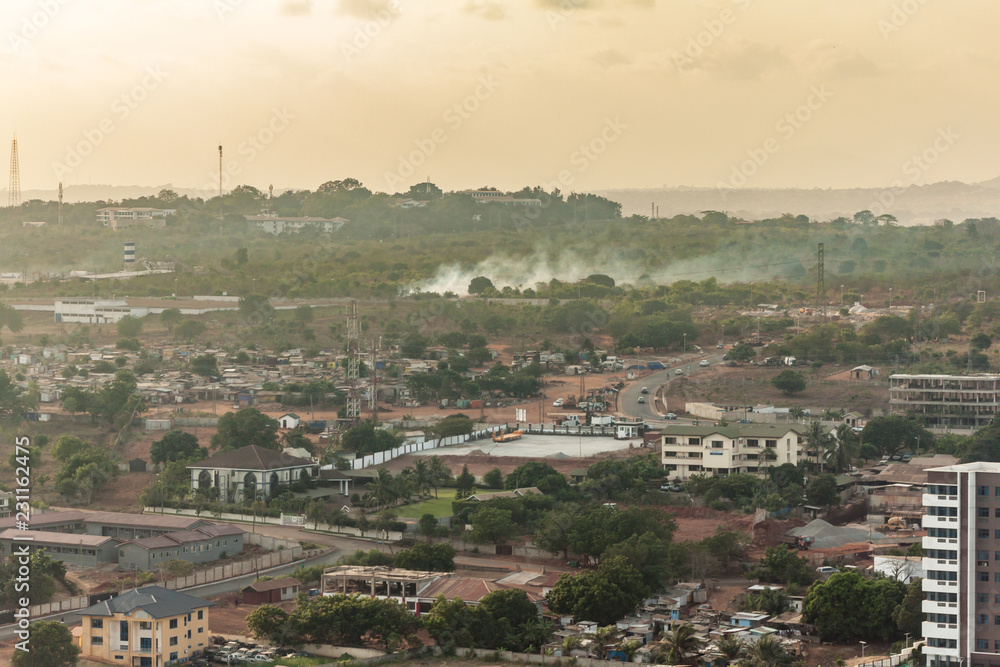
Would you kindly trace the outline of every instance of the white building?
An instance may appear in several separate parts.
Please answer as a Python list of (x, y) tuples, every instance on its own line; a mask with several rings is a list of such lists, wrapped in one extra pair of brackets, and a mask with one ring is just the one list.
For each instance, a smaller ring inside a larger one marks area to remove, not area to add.
[(157, 228), (165, 226), (165, 216), (176, 214), (176, 209), (158, 209), (146, 207), (107, 207), (96, 210), (97, 220), (105, 227), (115, 230), (127, 229), (137, 224), (143, 224), (150, 227)]
[(940, 433), (956, 431), (970, 433), (990, 423), (1000, 411), (1000, 375), (924, 375), (894, 374), (890, 377), (890, 410), (892, 414), (917, 414), (929, 430)]
[(895, 579), (903, 583), (908, 584), (914, 580), (924, 577), (923, 562), (922, 558), (914, 556), (875, 555), (873, 569), (887, 578)]
[[(758, 424), (740, 424), (725, 426), (672, 424), (662, 428), (660, 441), (661, 463), (671, 479), (687, 480), (692, 474), (722, 476), (734, 473), (756, 473), (762, 468), (779, 466), (785, 463), (795, 464), (804, 459), (805, 427), (798, 425)], [(765, 460), (765, 449), (770, 456)]]
[(125, 299), (104, 299), (71, 298), (67, 299), (57, 299), (55, 303), (54, 322), (97, 324), (108, 324), (115, 323), (127, 316), (142, 318), (149, 314), (149, 308), (128, 306)]
[(274, 214), (263, 214), (259, 215), (249, 215), (245, 216), (250, 230), (255, 230), (277, 235), (288, 232), (298, 232), (308, 228), (317, 229), (324, 233), (331, 233), (339, 230), (348, 220), (341, 217), (330, 219), (315, 217), (294, 217), (278, 216)]

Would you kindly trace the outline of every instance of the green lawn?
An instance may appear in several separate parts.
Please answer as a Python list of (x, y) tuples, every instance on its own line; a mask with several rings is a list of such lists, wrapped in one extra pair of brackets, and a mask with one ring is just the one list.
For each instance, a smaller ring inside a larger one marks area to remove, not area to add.
[(433, 498), (419, 503), (402, 506), (398, 508), (398, 515), (402, 517), (419, 519), (424, 514), (431, 514), (438, 518), (445, 517), (453, 515), (452, 506), (454, 499), (454, 491), (449, 489), (439, 493), (440, 497), (436, 499)]

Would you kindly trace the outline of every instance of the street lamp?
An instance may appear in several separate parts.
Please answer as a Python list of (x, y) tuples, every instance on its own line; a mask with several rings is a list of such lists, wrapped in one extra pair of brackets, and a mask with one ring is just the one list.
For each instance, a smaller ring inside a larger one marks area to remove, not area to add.
[(683, 353), (687, 354), (686, 353), (686, 333), (683, 333)]
[(862, 650), (862, 661), (864, 658), (865, 649), (867, 642), (863, 641), (862, 641), (858, 642), (861, 644)]
[(844, 287), (843, 283), (840, 287), (841, 289), (841, 305), (843, 308), (844, 304)]

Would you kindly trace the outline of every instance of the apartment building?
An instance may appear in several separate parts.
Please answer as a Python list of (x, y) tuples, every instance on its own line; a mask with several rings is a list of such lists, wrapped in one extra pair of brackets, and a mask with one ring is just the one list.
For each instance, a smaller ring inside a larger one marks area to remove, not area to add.
[(315, 217), (300, 217), (278, 216), (274, 214), (262, 214), (260, 215), (248, 215), (244, 216), (247, 222), (249, 231), (261, 231), (276, 235), (288, 232), (298, 232), (309, 229), (314, 229), (326, 233), (339, 231), (348, 220), (341, 217), (337, 217), (330, 219)]
[(930, 431), (939, 433), (950, 432), (971, 432), (990, 423), (1000, 408), (1000, 375), (924, 375), (894, 374), (889, 377), (890, 389), (890, 410), (892, 414), (916, 414)]
[(710, 425), (701, 426), (678, 424), (664, 427), (660, 438), (661, 464), (668, 473), (668, 479), (685, 480), (694, 474), (723, 476), (733, 473), (756, 473), (764, 469), (788, 463), (797, 464), (804, 455), (805, 427), (797, 425), (759, 424), (740, 424), (724, 426)]
[(176, 209), (159, 209), (147, 207), (107, 207), (96, 210), (97, 221), (101, 223), (103, 227), (108, 227), (115, 231), (130, 228), (138, 223), (153, 228), (161, 228), (165, 226), (165, 217), (176, 214)]
[(186, 662), (202, 653), (209, 642), (209, 609), (214, 603), (189, 595), (158, 586), (147, 586), (126, 592), (114, 598), (96, 604), (79, 612), (82, 623), (82, 632), (79, 638), (80, 657), (132, 667), (162, 667), (178, 662)]
[(977, 462), (929, 469), (924, 502), (926, 512), (922, 520), (928, 535), (922, 539), (925, 552), (922, 565), (925, 575), (922, 581), (924, 596), (922, 606), (925, 617), (922, 629), (927, 644), (923, 650), (929, 667), (1000, 667), (1000, 463)]

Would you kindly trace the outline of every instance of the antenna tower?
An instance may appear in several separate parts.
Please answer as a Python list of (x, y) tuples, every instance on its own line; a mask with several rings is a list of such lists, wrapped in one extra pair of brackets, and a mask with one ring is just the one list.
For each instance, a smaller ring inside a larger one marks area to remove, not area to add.
[(220, 143), (218, 146), (219, 158), (219, 206), (220, 220), (223, 219), (222, 205), (223, 187), (223, 147)]
[(58, 187), (58, 224), (61, 225), (63, 224), (63, 213), (62, 209), (63, 203), (63, 186), (62, 182), (59, 182)]
[(348, 339), (347, 362), (347, 380), (349, 389), (346, 406), (346, 417), (352, 422), (357, 422), (360, 416), (360, 399), (358, 386), (360, 365), (359, 324), (357, 314), (357, 302), (352, 300), (348, 312), (348, 324), (347, 333)]
[(18, 207), (21, 203), (21, 192), (19, 172), (19, 164), (17, 140), (15, 135), (12, 141), (11, 147), (10, 160), (9, 194), (8, 207)]
[(370, 368), (369, 377), (369, 393), (368, 410), (373, 425), (378, 425), (378, 386), (376, 362), (378, 353), (380, 349), (381, 338), (377, 342), (374, 338), (371, 342)]
[[(818, 314), (819, 309), (825, 295), (824, 259), (824, 244), (819, 242), (817, 253), (817, 276), (816, 309)], [(823, 303), (823, 313), (824, 319), (826, 314), (826, 307)]]

